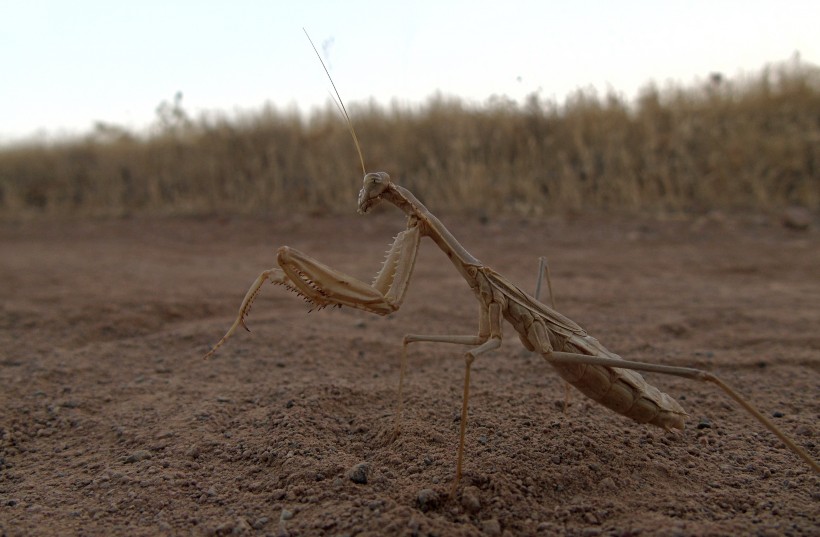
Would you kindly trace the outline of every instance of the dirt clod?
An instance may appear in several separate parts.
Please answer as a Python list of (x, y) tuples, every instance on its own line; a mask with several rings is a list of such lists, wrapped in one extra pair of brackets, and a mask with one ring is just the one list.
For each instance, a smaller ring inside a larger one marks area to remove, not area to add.
[(498, 519), (493, 518), (482, 521), (481, 526), (482, 532), (489, 537), (496, 537), (501, 535), (501, 525)]
[(440, 495), (434, 490), (425, 488), (419, 491), (417, 495), (417, 504), (420, 510), (425, 511), (429, 511), (435, 509), (440, 505), (441, 501)]
[(480, 490), (474, 486), (468, 486), (463, 488), (461, 499), (461, 504), (467, 512), (474, 513), (478, 512), (481, 508), (480, 495)]

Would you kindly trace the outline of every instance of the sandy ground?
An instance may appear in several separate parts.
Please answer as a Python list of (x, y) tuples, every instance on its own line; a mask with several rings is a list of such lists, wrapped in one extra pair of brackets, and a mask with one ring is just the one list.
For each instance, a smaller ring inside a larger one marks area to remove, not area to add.
[[(687, 430), (678, 435), (634, 423), (574, 393), (565, 412), (563, 382), (541, 357), (526, 352), (509, 326), (501, 349), (478, 360), (473, 369), (465, 474), (455, 499), (446, 495), (454, 474), (463, 369), (462, 351), (449, 345), (419, 344), (411, 350), (402, 434), (391, 443), (402, 334), (409, 332), (470, 334), (476, 327), (476, 304), (467, 286), (431, 242), (424, 243), (405, 306), (388, 319), (346, 309), (309, 312), (298, 297), (267, 285), (248, 320), (253, 333), (240, 333), (210, 362), (201, 356), (227, 329), (247, 288), (261, 270), (274, 266), (274, 248), (286, 243), (367, 281), (378, 268), (384, 248), (405, 220), (395, 210), (362, 218), (170, 219), (0, 224), (0, 535), (580, 535), (817, 535), (820, 527), (820, 478), (712, 385), (650, 374), (649, 379), (681, 402), (690, 414)], [(792, 232), (770, 218), (715, 216), (697, 219), (556, 218), (543, 221), (443, 219), (472, 253), (526, 289), (534, 288), (538, 255), (549, 256), (558, 307), (614, 351), (630, 359), (710, 369), (748, 396), (817, 459), (820, 412), (820, 231)]]

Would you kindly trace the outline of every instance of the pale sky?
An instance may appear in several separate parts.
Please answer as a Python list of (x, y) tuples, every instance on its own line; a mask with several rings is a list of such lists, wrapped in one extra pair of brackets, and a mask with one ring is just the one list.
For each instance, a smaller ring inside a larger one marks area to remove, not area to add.
[(268, 102), (280, 108), (296, 106), (305, 111), (328, 102), (330, 85), (301, 28), (306, 27), (325, 59), (346, 104), (374, 99), (379, 102), (421, 103), (437, 90), (479, 104), (495, 93), (518, 100), (534, 91), (560, 102), (577, 88), (612, 89), (631, 99), (646, 82), (692, 84), (717, 71), (729, 76), (756, 72), (766, 64), (788, 60), (798, 51), (803, 62), (820, 64), (820, 2), (816, 1), (478, 1), (301, 1), (161, 2), (0, 0), (0, 143), (35, 136), (50, 138), (90, 131), (96, 120), (142, 130), (154, 121), (156, 105), (182, 91), (184, 108), (194, 117), (203, 112), (253, 111)]

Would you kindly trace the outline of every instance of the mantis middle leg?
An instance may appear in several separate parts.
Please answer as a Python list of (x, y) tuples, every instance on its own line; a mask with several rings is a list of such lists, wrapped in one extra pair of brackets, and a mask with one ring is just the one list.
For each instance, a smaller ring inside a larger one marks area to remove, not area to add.
[(400, 378), (394, 437), (399, 434), (402, 408), (402, 388), (406, 365), (407, 344), (415, 342), (432, 342), (468, 345), (478, 345), (465, 353), (465, 372), (460, 425), (456, 472), (450, 493), (453, 496), (462, 474), (469, 394), (471, 366), (476, 357), (480, 355), (500, 347), (501, 343), (501, 306), (497, 303), (490, 303), (489, 306), (480, 305), (479, 330), (477, 335), (425, 335), (409, 334), (404, 337), (403, 341)]

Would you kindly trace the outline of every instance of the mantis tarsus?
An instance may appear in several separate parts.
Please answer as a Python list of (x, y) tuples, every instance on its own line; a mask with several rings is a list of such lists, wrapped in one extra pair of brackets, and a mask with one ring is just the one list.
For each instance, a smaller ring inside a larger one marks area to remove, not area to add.
[(716, 385), (776, 436), (816, 472), (820, 472), (820, 466), (770, 420), (719, 378), (704, 370), (623, 360), (605, 347), (573, 321), (532, 297), (471, 255), (433, 214), (408, 190), (394, 183), (386, 172), (366, 173), (358, 142), (341, 98), (339, 103), (354, 139), (365, 173), (358, 199), (358, 212), (364, 215), (380, 202), (391, 203), (407, 215), (406, 227), (395, 238), (373, 283), (368, 284), (338, 271), (292, 248), (284, 246), (277, 250), (277, 267), (262, 272), (247, 292), (234, 324), (205, 357), (211, 357), (244, 322), (253, 301), (266, 281), (280, 285), (300, 295), (317, 308), (346, 306), (381, 315), (388, 315), (399, 309), (407, 292), (421, 238), (428, 237), (442, 250), (471, 288), (479, 304), (478, 329), (474, 335), (406, 335), (403, 340), (396, 430), (398, 434), (402, 390), (408, 344), (415, 342), (437, 342), (468, 346), (465, 355), (465, 372), (454, 492), (462, 473), (470, 383), (471, 365), (477, 357), (500, 348), (502, 341), (502, 321), (506, 321), (515, 329), (526, 348), (543, 356), (567, 382), (595, 401), (640, 423), (648, 423), (668, 430), (684, 428), (685, 411), (674, 399), (647, 382), (637, 371), (655, 372), (708, 382)]

